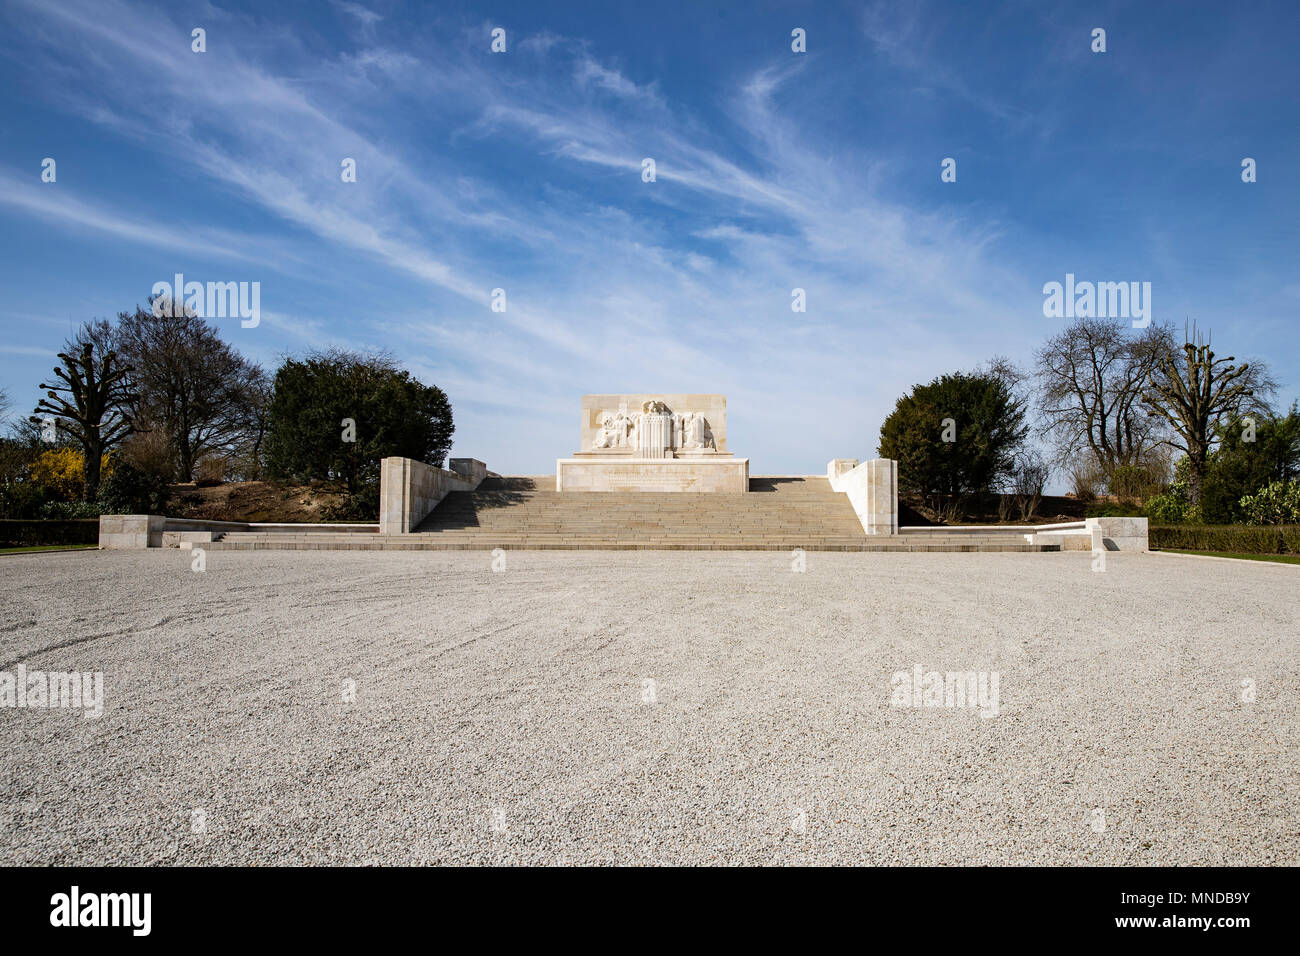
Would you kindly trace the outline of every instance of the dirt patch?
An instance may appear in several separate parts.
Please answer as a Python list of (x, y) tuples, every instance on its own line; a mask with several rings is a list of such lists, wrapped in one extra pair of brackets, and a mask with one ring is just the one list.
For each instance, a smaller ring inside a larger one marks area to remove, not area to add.
[(171, 485), (167, 514), (176, 517), (232, 521), (278, 522), (319, 522), (325, 520), (325, 510), (341, 501), (342, 495), (336, 490), (326, 486), (257, 481), (231, 482), (209, 487), (199, 487), (191, 483)]

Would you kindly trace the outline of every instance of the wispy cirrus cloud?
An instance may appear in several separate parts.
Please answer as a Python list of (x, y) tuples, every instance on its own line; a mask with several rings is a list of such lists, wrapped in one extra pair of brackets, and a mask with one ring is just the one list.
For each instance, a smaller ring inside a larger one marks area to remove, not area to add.
[(924, 88), (929, 87), (955, 97), (961, 101), (1010, 125), (1021, 126), (1034, 122), (1035, 118), (1029, 111), (1015, 106), (979, 88), (977, 79), (957, 73), (942, 54), (936, 52), (936, 34), (947, 19), (930, 4), (923, 2), (901, 5), (875, 0), (863, 6), (860, 15), (861, 30), (877, 51)]
[(165, 249), (182, 250), (202, 256), (250, 262), (263, 262), (273, 254), (281, 270), (292, 271), (305, 265), (305, 259), (283, 242), (215, 227), (198, 230), (175, 225), (161, 219), (141, 217), (137, 211), (109, 207), (77, 196), (67, 188), (55, 189), (30, 176), (20, 176), (16, 171), (0, 169), (0, 204), (57, 226), (78, 231), (90, 230), (118, 240)]
[[(736, 420), (737, 448), (749, 437), (773, 460), (818, 467), (827, 454), (871, 454), (877, 426), (900, 389), (935, 367), (969, 367), (990, 316), (1033, 315), (1035, 288), (998, 249), (1012, 224), (939, 204), (917, 205), (884, 191), (887, 154), (868, 143), (848, 151), (826, 139), (824, 113), (788, 104), (810, 75), (808, 61), (772, 55), (725, 79), (722, 123), (704, 118), (594, 42), (549, 31), (511, 38), (516, 56), (489, 56), (485, 26), (463, 27), (466, 43), (405, 38), (402, 24), (337, 5), (341, 17), (357, 26), (351, 46), (324, 54), (317, 35), (271, 29), (245, 15), (223, 20), (203, 56), (189, 53), (189, 23), (164, 11), (112, 0), (47, 5), (15, 0), (24, 13), (13, 24), (36, 68), (58, 75), (49, 99), (105, 137), (145, 155), (175, 178), (193, 182), (204, 222), (166, 227), (110, 201), (91, 201), (79, 187), (8, 202), (23, 214), (79, 221), (125, 242), (258, 260), (268, 269), (305, 257), (311, 282), (301, 294), (323, 311), (313, 316), (302, 301), (267, 305), (267, 329), (289, 348), (350, 340), (386, 346), (445, 386), (468, 409), (461, 433), (467, 451), (508, 468), (512, 459), (536, 464), (570, 449), (573, 403), (580, 392), (649, 389), (729, 392), (735, 409), (759, 409), (781, 428)], [(868, 14), (863, 26), (903, 74), (922, 66), (914, 33)], [(341, 182), (340, 161), (356, 160), (357, 183)], [(494, 288), (507, 291), (507, 311), (489, 311)], [(790, 312), (795, 287), (807, 294), (807, 313)], [(657, 161), (657, 182), (640, 179), (645, 157)], [(826, 412), (847, 406), (859, 410), (849, 422)], [(279, 250), (258, 236), (279, 229)]]

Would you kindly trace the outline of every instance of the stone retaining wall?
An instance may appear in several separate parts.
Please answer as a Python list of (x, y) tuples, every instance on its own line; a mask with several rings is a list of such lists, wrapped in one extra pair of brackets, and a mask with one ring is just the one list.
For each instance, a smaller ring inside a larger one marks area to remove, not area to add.
[(881, 458), (860, 463), (855, 459), (835, 459), (828, 463), (827, 476), (833, 490), (847, 494), (865, 533), (869, 535), (895, 535), (899, 533), (897, 490), (897, 461)]
[(400, 534), (413, 532), (450, 491), (473, 491), (488, 473), (484, 462), (473, 459), (452, 459), (450, 463), (455, 470), (448, 470), (411, 459), (393, 457), (383, 459), (381, 466), (380, 509), (379, 534)]
[(179, 518), (155, 515), (102, 515), (99, 520), (99, 548), (104, 549), (136, 549), (170, 547), (188, 548), (192, 545), (210, 543), (228, 532), (269, 531), (355, 533), (377, 532), (379, 525), (372, 523), (323, 524), (220, 521), (216, 520)]
[(164, 516), (146, 515), (101, 515), (99, 526), (99, 548), (104, 549), (143, 549), (153, 547), (162, 547), (164, 528), (167, 520)]
[(1049, 529), (1036, 532), (1026, 537), (1033, 543), (1059, 544), (1062, 550), (1092, 550), (1094, 532), (1098, 532), (1103, 546), (1107, 551), (1144, 552), (1149, 551), (1148, 519), (1131, 517), (1106, 517), (1102, 518), (1089, 518), (1080, 523), (1081, 527), (1056, 530)]

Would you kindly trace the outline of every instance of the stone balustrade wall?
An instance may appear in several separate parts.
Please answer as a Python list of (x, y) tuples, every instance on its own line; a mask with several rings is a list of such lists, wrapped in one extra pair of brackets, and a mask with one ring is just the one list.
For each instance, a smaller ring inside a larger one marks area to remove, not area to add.
[(856, 459), (835, 459), (828, 463), (827, 476), (833, 490), (846, 493), (866, 535), (893, 535), (899, 533), (897, 490), (897, 461), (882, 458), (859, 463)]

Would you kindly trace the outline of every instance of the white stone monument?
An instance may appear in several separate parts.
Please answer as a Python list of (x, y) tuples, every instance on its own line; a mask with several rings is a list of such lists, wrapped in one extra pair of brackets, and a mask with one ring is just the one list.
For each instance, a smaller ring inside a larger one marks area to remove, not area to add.
[(623, 395), (586, 395), (582, 399), (579, 451), (571, 458), (557, 460), (557, 491), (641, 491), (743, 493), (748, 491), (748, 459), (734, 457), (726, 448), (726, 396), (715, 394), (627, 394)]

